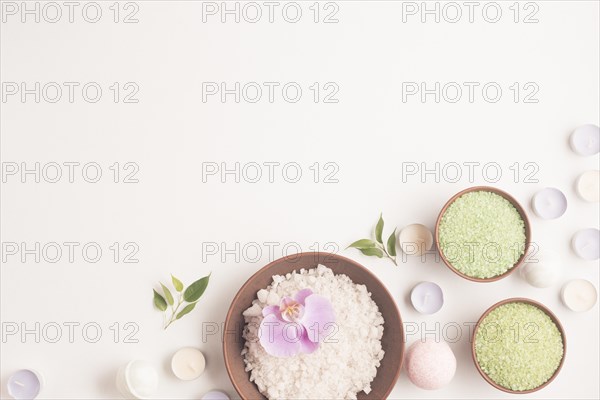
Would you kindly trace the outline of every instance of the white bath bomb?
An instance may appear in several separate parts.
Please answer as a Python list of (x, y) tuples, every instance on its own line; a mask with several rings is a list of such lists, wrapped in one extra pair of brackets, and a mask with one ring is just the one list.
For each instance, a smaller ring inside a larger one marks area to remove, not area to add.
[(412, 383), (423, 389), (432, 390), (438, 389), (443, 387), (450, 383), (454, 376), (456, 371), (456, 359), (453, 352), (446, 342), (423, 341), (418, 341), (411, 345), (407, 352), (406, 361), (407, 374)]
[(546, 288), (552, 286), (559, 279), (559, 273), (560, 257), (557, 252), (545, 249), (540, 249), (538, 252), (528, 256), (528, 262), (521, 268), (521, 276), (532, 286), (540, 288)]

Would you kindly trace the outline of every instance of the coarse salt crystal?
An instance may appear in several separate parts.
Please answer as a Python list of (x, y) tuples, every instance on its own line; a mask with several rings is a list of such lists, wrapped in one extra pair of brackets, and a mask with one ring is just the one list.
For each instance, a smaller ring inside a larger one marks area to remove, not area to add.
[(269, 294), (267, 290), (263, 289), (262, 289), (257, 292), (257, 297), (260, 303), (266, 303), (267, 301), (268, 294)]
[(258, 316), (262, 314), (262, 309), (258, 304), (254, 304), (243, 312), (243, 316), (248, 317), (254, 317)]
[(272, 291), (268, 294), (266, 303), (270, 306), (279, 304), (280, 298), (274, 291)]

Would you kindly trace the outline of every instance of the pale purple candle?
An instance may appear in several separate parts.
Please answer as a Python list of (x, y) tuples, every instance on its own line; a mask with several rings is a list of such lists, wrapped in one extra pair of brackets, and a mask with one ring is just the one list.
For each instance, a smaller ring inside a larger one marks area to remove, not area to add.
[(532, 207), (536, 215), (544, 219), (554, 219), (563, 215), (567, 208), (567, 200), (564, 194), (559, 190), (555, 188), (545, 188), (534, 195), (532, 202)]
[(584, 156), (590, 156), (596, 154), (600, 151), (600, 128), (595, 125), (589, 124), (578, 127), (570, 136), (570, 144), (573, 150), (577, 153)]
[(225, 393), (221, 391), (210, 391), (202, 396), (201, 400), (230, 400), (229, 396)]
[(600, 258), (600, 230), (593, 228), (581, 230), (572, 237), (572, 247), (574, 251), (580, 258), (591, 261), (596, 260)]
[(8, 394), (15, 399), (35, 399), (41, 391), (42, 385), (42, 378), (37, 372), (26, 369), (19, 370), (9, 377), (7, 387)]
[(411, 301), (415, 309), (419, 312), (425, 314), (431, 314), (435, 313), (441, 309), (443, 305), (443, 293), (440, 287), (436, 284), (432, 282), (421, 282), (414, 287), (411, 292)]

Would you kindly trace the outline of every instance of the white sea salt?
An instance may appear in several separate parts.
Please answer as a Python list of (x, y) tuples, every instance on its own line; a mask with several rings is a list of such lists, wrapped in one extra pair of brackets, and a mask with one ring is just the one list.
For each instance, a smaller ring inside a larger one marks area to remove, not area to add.
[[(246, 324), (243, 335), (246, 342), (242, 353), (246, 367), (246, 371), (250, 371), (250, 380), (256, 384), (260, 392), (270, 399), (356, 399), (359, 392), (363, 391), (368, 394), (371, 390), (370, 384), (377, 374), (377, 370), (384, 355), (381, 343), (384, 320), (376, 304), (364, 285), (355, 284), (348, 276), (342, 274), (336, 275), (328, 268), (320, 264), (317, 268), (290, 273), (283, 276), (273, 276), (273, 282), (267, 288), (259, 290), (253, 304), (243, 313)], [(267, 353), (258, 340), (258, 328), (262, 320), (262, 310), (265, 306), (278, 304), (280, 299), (285, 296), (293, 297), (298, 291), (307, 288), (318, 294), (327, 298), (332, 304), (336, 317), (335, 325), (326, 332), (320, 346), (314, 353), (308, 354), (302, 353), (296, 356), (285, 358), (278, 358)]]

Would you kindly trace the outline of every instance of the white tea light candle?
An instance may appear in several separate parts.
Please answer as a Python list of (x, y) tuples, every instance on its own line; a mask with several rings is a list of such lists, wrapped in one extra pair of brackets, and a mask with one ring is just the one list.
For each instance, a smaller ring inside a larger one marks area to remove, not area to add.
[(596, 170), (591, 170), (585, 172), (581, 174), (577, 180), (576, 187), (577, 192), (580, 197), (584, 200), (590, 202), (599, 202), (600, 198), (600, 171)]
[(398, 237), (399, 244), (403, 252), (408, 255), (415, 255), (419, 256), (424, 254), (432, 248), (433, 242), (433, 236), (430, 230), (425, 226), (421, 224), (411, 224), (402, 229)]
[(596, 260), (600, 258), (600, 230), (593, 228), (580, 230), (573, 236), (572, 243), (572, 247), (575, 253), (582, 259), (590, 261)]
[(225, 393), (221, 391), (215, 391), (217, 390), (208, 392), (202, 396), (201, 400), (230, 400), (229, 396)]
[(411, 301), (414, 308), (419, 312), (425, 314), (431, 314), (435, 313), (441, 309), (444, 301), (442, 289), (436, 284), (432, 282), (421, 282), (412, 289), (411, 294)]
[(570, 136), (570, 144), (572, 149), (577, 153), (584, 156), (590, 156), (596, 154), (600, 151), (600, 127), (590, 124), (578, 127)]
[(24, 369), (17, 371), (9, 377), (7, 384), (7, 390), (9, 395), (15, 399), (35, 399), (39, 394), (43, 385), (43, 379), (41, 375), (35, 371), (27, 369)]
[(555, 219), (563, 215), (567, 208), (567, 200), (564, 194), (559, 190), (555, 188), (545, 188), (534, 195), (532, 202), (533, 211), (541, 218), (546, 219)]
[(596, 303), (597, 299), (597, 293), (596, 289), (592, 283), (583, 279), (576, 279), (578, 280), (573, 280), (564, 285), (561, 291), (561, 297), (564, 305), (573, 311), (578, 312), (582, 312), (590, 310)]
[(171, 366), (173, 372), (175, 376), (182, 380), (192, 380), (198, 378), (204, 371), (206, 363), (204, 355), (200, 350), (190, 347), (185, 347), (177, 351), (172, 357)]
[(121, 367), (117, 372), (116, 383), (117, 388), (122, 395), (126, 398), (146, 399), (153, 395), (157, 390), (158, 386), (158, 374), (155, 368), (149, 362), (138, 360), (133, 360), (126, 365)]

